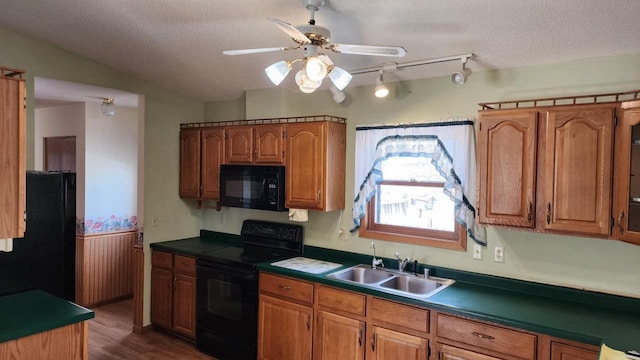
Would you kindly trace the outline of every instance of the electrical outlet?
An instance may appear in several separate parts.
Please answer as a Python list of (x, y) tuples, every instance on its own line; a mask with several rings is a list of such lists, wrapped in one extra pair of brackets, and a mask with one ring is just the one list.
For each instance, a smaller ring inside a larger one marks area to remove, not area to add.
[(473, 258), (477, 260), (481, 260), (482, 258), (482, 246), (478, 244), (474, 244), (473, 253)]
[(155, 215), (153, 216), (152, 217), (152, 225), (150, 226), (154, 227), (157, 227), (158, 225), (158, 217), (159, 216)]
[(505, 255), (504, 252), (504, 248), (501, 246), (496, 246), (494, 250), (494, 261), (497, 262), (504, 263), (504, 259)]
[(348, 230), (344, 229), (345, 228), (340, 228), (338, 232), (339, 232), (340, 239), (344, 241), (348, 240)]

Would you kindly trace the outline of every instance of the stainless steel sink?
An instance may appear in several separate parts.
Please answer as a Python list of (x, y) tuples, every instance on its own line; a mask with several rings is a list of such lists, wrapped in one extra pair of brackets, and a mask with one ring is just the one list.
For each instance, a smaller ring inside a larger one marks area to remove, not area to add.
[(338, 271), (328, 275), (328, 277), (346, 281), (355, 282), (365, 284), (369, 284), (381, 282), (383, 280), (388, 279), (394, 275), (382, 269), (375, 269), (368, 265), (358, 265), (353, 267)]
[(406, 273), (401, 273), (394, 270), (389, 270), (382, 268), (373, 268), (369, 265), (360, 264), (352, 267), (334, 272), (325, 276), (333, 279), (357, 284), (364, 287), (373, 288), (384, 292), (416, 298), (425, 299), (430, 297), (454, 283), (454, 280)]
[(418, 295), (432, 295), (443, 288), (448, 286), (454, 282), (454, 280), (446, 279), (425, 278), (413, 275), (397, 275), (390, 279), (379, 284), (380, 287)]

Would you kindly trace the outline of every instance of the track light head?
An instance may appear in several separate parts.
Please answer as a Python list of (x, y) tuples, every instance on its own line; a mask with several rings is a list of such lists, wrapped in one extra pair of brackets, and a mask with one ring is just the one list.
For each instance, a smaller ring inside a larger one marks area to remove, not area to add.
[(463, 85), (471, 74), (472, 73), (471, 69), (467, 68), (466, 69), (466, 64), (467, 58), (462, 58), (462, 70), (458, 72), (454, 72), (451, 76), (451, 80), (454, 85)]
[(374, 92), (375, 96), (379, 98), (383, 98), (387, 96), (389, 94), (389, 90), (387, 86), (384, 84), (383, 75), (383, 69), (379, 70), (379, 76), (377, 80), (377, 85)]

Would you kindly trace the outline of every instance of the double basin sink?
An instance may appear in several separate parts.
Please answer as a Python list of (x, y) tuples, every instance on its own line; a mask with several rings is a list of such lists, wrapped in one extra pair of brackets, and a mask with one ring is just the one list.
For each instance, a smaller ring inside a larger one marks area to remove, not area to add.
[(420, 275), (381, 268), (374, 268), (370, 265), (361, 264), (326, 275), (329, 278), (349, 283), (356, 284), (388, 293), (422, 299), (426, 299), (430, 297), (454, 283), (454, 280)]

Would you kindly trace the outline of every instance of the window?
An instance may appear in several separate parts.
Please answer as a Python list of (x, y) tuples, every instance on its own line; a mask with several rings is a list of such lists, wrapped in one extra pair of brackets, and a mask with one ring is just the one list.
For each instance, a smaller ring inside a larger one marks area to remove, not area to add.
[(485, 245), (484, 230), (476, 221), (474, 204), (476, 199), (475, 134), (472, 120), (452, 120), (435, 123), (423, 123), (396, 125), (376, 125), (356, 127), (354, 183), (355, 188), (352, 212), (353, 227), (351, 232), (359, 232), (360, 237), (403, 242), (460, 250), (466, 250), (467, 237), (480, 244)]
[(431, 159), (424, 157), (390, 157), (381, 162), (380, 167), (384, 180), (377, 184), (375, 194), (368, 203), (364, 223), (360, 228), (360, 236), (393, 241), (398, 241), (456, 249), (466, 249), (466, 237), (463, 227), (457, 224), (455, 220), (455, 203), (443, 191), (446, 179), (441, 175), (431, 163)]

